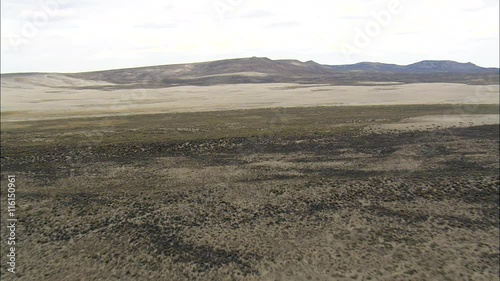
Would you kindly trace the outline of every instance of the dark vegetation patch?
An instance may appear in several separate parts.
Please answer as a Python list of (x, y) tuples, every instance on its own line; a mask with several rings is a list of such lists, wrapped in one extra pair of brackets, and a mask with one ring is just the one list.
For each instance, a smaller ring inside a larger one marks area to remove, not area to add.
[(131, 242), (135, 239), (139, 239), (139, 244), (143, 244), (150, 248), (152, 253), (159, 254), (172, 257), (175, 262), (195, 264), (197, 271), (202, 272), (218, 268), (233, 263), (245, 274), (254, 273), (255, 271), (251, 266), (250, 262), (258, 258), (256, 255), (239, 253), (239, 252), (220, 249), (204, 245), (198, 245), (184, 240), (183, 237), (182, 229), (169, 227), (167, 222), (159, 225), (148, 222), (139, 225), (134, 223), (124, 222), (113, 228), (117, 231), (128, 233), (134, 237)]

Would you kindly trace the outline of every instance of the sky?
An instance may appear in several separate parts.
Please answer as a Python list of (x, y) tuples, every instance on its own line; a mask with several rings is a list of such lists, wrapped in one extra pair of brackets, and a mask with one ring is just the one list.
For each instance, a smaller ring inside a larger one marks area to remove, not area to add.
[(1, 72), (77, 72), (154, 65), (196, 62), (255, 56), (276, 59), (297, 59), (303, 61), (313, 60), (322, 64), (349, 64), (364, 61), (391, 63), (406, 65), (423, 60), (453, 60), (461, 62), (472, 62), (483, 67), (499, 67), (499, 0), (317, 0), (313, 1), (259, 0), (70, 0), (1, 0)]

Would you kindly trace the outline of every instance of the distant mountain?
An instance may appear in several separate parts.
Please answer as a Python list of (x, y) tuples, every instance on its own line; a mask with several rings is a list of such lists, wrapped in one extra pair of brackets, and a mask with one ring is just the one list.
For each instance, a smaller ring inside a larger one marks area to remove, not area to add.
[(250, 83), (259, 81), (264, 82), (270, 82), (281, 77), (311, 77), (324, 76), (333, 73), (331, 69), (311, 61), (307, 62), (303, 62), (296, 60), (274, 60), (264, 57), (253, 57), (247, 58), (231, 59), (197, 63), (168, 65), (123, 69), (78, 73), (74, 75), (80, 78), (99, 80), (120, 84), (126, 83), (159, 82), (169, 81), (173, 83), (176, 81), (180, 82), (188, 80), (198, 80), (199, 82), (211, 80), (231, 80)]
[[(274, 60), (264, 57), (250, 57), (197, 63), (166, 65), (65, 74), (58, 75), (85, 80), (107, 82), (105, 87), (102, 82), (97, 86), (92, 86), (92, 83), (78, 86), (84, 88), (107, 89), (158, 88), (188, 85), (202, 86), (224, 84), (281, 83), (321, 84), (342, 85), (368, 85), (383, 82), (414, 83), (430, 83), (439, 82), (481, 84), (496, 84), (499, 76), (499, 68), (483, 68), (470, 63), (461, 63), (450, 61), (424, 61), (405, 66), (400, 65), (369, 62), (365, 62), (349, 65), (323, 65), (312, 61), (302, 62), (298, 60)], [(17, 74), (2, 74), (3, 79), (9, 78), (16, 79), (30, 75), (41, 76), (50, 74), (36, 73), (19, 73)]]
[(406, 67), (409, 72), (439, 72), (462, 73), (498, 73), (500, 69), (496, 68), (486, 68), (480, 67), (470, 62), (466, 63), (461, 63), (453, 61), (440, 61), (427, 60), (412, 64), (411, 64)]
[(480, 67), (472, 63), (461, 63), (453, 61), (443, 60), (427, 60), (404, 66), (400, 65), (368, 62), (364, 62), (348, 65), (330, 65), (330, 69), (338, 71), (352, 71), (375, 72), (409, 73), (428, 73), (426, 74), (435, 73), (467, 73), (471, 74), (484, 73), (489, 73), (494, 74), (499, 72), (499, 68), (486, 68)]
[(399, 72), (405, 67), (398, 65), (394, 64), (390, 64), (371, 62), (362, 62), (358, 63), (349, 65), (334, 65), (328, 66), (330, 69), (338, 71), (356, 71), (377, 72)]

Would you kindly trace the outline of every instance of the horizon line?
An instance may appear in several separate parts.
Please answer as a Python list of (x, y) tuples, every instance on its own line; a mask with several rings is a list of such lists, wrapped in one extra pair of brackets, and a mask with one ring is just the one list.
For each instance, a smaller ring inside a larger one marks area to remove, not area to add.
[(92, 70), (85, 71), (69, 72), (38, 71), (16, 72), (7, 72), (5, 73), (0, 71), (0, 75), (18, 74), (22, 74), (26, 75), (31, 74), (75, 74), (86, 73), (99, 72), (119, 70), (134, 69), (153, 67), (182, 65), (195, 64), (207, 63), (220, 61), (233, 60), (251, 59), (253, 58), (268, 59), (272, 61), (280, 61), (293, 60), (298, 61), (304, 63), (309, 62), (313, 62), (323, 66), (348, 66), (363, 63), (386, 64), (390, 65), (403, 66), (407, 66), (418, 63), (428, 61), (441, 61), (454, 62), (464, 64), (472, 64), (478, 67), (486, 69), (499, 69), (500, 71), (500, 66), (487, 67), (481, 66), (469, 61), (467, 62), (463, 62), (447, 59), (426, 59), (417, 61), (409, 64), (405, 64), (389, 63), (377, 61), (360, 61), (352, 63), (346, 64), (326, 64), (320, 63), (314, 60), (302, 61), (298, 59), (288, 58), (272, 59), (266, 56), (253, 56), (249, 57), (239, 57), (202, 61), (185, 62), (179, 63), (165, 64), (147, 65), (126, 67), (112, 68)]

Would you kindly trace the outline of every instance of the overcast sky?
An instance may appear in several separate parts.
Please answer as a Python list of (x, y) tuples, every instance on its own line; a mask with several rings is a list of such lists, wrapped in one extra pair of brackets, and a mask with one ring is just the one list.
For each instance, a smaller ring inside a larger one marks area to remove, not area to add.
[(69, 0), (1, 0), (1, 72), (73, 72), (141, 66), (206, 61), (229, 58), (259, 56), (273, 59), (290, 58), (306, 61), (311, 60), (324, 64), (345, 64), (366, 61), (407, 64), (427, 59), (473, 62), (481, 66), (499, 67), (499, 0), (318, 0), (314, 1), (258, 0)]

